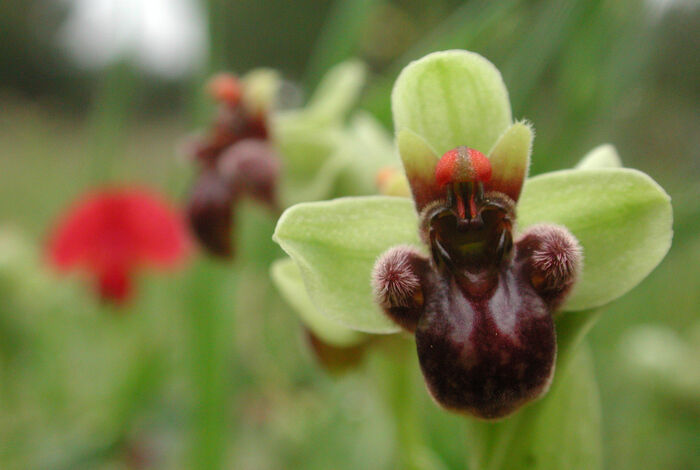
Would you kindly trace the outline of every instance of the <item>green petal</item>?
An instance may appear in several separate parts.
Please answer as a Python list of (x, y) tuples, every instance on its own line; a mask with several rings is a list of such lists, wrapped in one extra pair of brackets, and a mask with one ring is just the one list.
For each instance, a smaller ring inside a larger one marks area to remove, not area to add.
[(660, 186), (644, 173), (630, 169), (608, 169), (568, 170), (550, 173), (527, 180), (518, 207), (518, 219), (521, 231), (536, 223), (549, 222), (564, 225), (577, 237), (584, 250), (584, 267), (580, 279), (562, 310), (580, 310), (603, 305), (626, 293), (646, 277), (663, 258), (670, 247), (672, 235), (672, 212), (669, 197)]
[(271, 268), (271, 277), (282, 296), (296, 311), (304, 324), (317, 336), (325, 342), (334, 346), (345, 347), (356, 345), (365, 338), (362, 334), (339, 325), (331, 321), (315, 308), (305, 289), (299, 269), (292, 259), (286, 258), (275, 261)]
[(329, 72), (306, 107), (273, 113), (270, 119), (270, 125), (273, 143), (284, 159), (284, 180), (291, 179), (303, 185), (309, 183), (334, 152), (345, 143), (345, 132), (342, 126), (347, 113), (356, 100), (364, 81), (365, 69), (362, 63), (353, 61), (338, 65)]
[(338, 199), (331, 201), (299, 204), (286, 210), (279, 220), (273, 238), (292, 258), (300, 268), (305, 286), (314, 305), (331, 320), (352, 329), (373, 333), (392, 333), (398, 331), (398, 327), (385, 316), (374, 302), (370, 283), (373, 266), (377, 257), (391, 246), (408, 243), (420, 246), (417, 230), (417, 218), (410, 199), (381, 196), (368, 196)]
[(575, 168), (580, 169), (611, 168), (617, 168), (622, 167), (622, 162), (614, 146), (610, 144), (604, 144), (595, 148), (585, 155)]
[(283, 160), (283, 172), (280, 191), (282, 201), (285, 206), (304, 201), (327, 198), (347, 162), (344, 158), (336, 158), (338, 149), (346, 139), (339, 124), (320, 126), (304, 111), (295, 110), (274, 114), (272, 122), (273, 143)]
[(435, 185), (435, 168), (439, 158), (437, 154), (424, 139), (409, 129), (402, 129), (397, 132), (397, 143), (404, 170), (408, 179), (418, 212), (430, 202), (441, 197), (443, 192)]
[(474, 148), (486, 154), (493, 146), (499, 137), (512, 123), (508, 94), (500, 73), (493, 64), (478, 54), (461, 50), (453, 50), (433, 53), (411, 63), (403, 69), (394, 86), (392, 94), (392, 108), (396, 132), (408, 128), (424, 138), (439, 155), (457, 146), (464, 145)]
[(377, 176), (380, 170), (389, 166), (395, 167), (399, 164), (392, 137), (373, 116), (367, 113), (357, 112), (351, 119), (350, 124), (346, 129), (344, 143), (337, 151), (347, 159), (348, 164), (336, 186), (335, 194), (344, 196), (377, 194), (377, 188), (376, 182)]
[(488, 156), (492, 166), (492, 177), (488, 184), (488, 189), (505, 193), (515, 201), (518, 200), (522, 187), (528, 172), (534, 134), (532, 127), (529, 123), (519, 122), (512, 125), (499, 139)]
[(324, 77), (311, 98), (308, 106), (309, 110), (319, 122), (327, 122), (335, 120), (342, 120), (356, 102), (365, 82), (366, 68), (361, 61), (346, 61), (332, 68)]
[(280, 153), (284, 161), (284, 172), (294, 178), (311, 176), (329, 157), (341, 143), (343, 138), (342, 128), (338, 125), (319, 126), (315, 121), (299, 110), (278, 113), (273, 117), (272, 124), (273, 141), (276, 148)]
[(353, 156), (357, 163), (370, 168), (373, 176), (376, 176), (376, 172), (380, 169), (388, 165), (398, 165), (398, 159), (394, 147), (393, 137), (371, 114), (364, 112), (357, 112), (352, 117), (347, 130), (348, 137), (358, 145)]
[(280, 184), (280, 199), (285, 207), (302, 202), (320, 200), (328, 198), (333, 192), (343, 171), (347, 169), (348, 161), (344, 156), (336, 152), (328, 156), (326, 160), (319, 163), (319, 168), (315, 169), (310, 169), (308, 174), (297, 176), (285, 175)]
[(262, 68), (249, 71), (241, 80), (244, 91), (242, 96), (245, 105), (249, 111), (254, 114), (261, 114), (265, 115), (275, 108), (276, 102), (282, 82), (280, 75), (275, 69)]

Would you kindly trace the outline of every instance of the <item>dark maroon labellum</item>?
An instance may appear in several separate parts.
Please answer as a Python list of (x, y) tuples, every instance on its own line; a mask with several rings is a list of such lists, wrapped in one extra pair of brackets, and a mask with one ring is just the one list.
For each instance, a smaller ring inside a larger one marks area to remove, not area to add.
[(393, 247), (378, 260), (373, 275), (375, 295), (387, 314), (404, 329), (415, 333), (418, 357), (429, 390), (437, 402), (448, 409), (486, 419), (504, 417), (547, 391), (553, 374), (556, 354), (556, 339), (552, 312), (564, 299), (574, 282), (580, 263), (580, 248), (575, 238), (564, 228), (550, 225), (533, 226), (514, 244), (512, 234), (515, 218), (515, 202), (503, 193), (489, 190), (490, 167), (484, 156), (464, 146), (445, 154), (437, 169), (437, 177), (446, 197), (426, 205), (421, 214), (421, 235), (430, 248), (430, 259), (426, 258), (413, 248)]
[(230, 147), (220, 156), (217, 167), (217, 171), (228, 180), (235, 191), (248, 196), (266, 205), (273, 211), (278, 211), (277, 185), (281, 168), (280, 160), (271, 145), (265, 141), (257, 139), (245, 139)]
[(200, 243), (212, 254), (224, 258), (232, 256), (233, 252), (231, 239), (232, 225), (232, 211), (233, 195), (227, 180), (221, 176), (215, 171), (210, 169), (203, 172), (195, 182), (186, 211), (190, 226)]
[(417, 348), (421, 366), (429, 388), (435, 399), (448, 409), (467, 412), (482, 418), (497, 418), (509, 414), (525, 403), (541, 395), (548, 386), (552, 375), (556, 350), (554, 323), (545, 302), (540, 298), (524, 275), (522, 267), (515, 266), (500, 273), (496, 281), (486, 284), (491, 293), (476, 297), (460, 284), (466, 282), (446, 273), (434, 276), (434, 288), (425, 290), (425, 306), (415, 332)]

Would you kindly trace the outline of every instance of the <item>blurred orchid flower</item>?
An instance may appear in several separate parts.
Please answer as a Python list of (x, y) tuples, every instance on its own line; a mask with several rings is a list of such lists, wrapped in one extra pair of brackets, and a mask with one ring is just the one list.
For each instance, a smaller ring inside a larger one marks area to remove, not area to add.
[(241, 198), (251, 198), (263, 204), (273, 212), (277, 212), (296, 202), (323, 199), (339, 195), (372, 194), (375, 190), (373, 182), (375, 173), (382, 167), (398, 161), (386, 131), (368, 114), (356, 114), (348, 121), (348, 114), (355, 103), (364, 82), (365, 68), (360, 62), (350, 61), (339, 65), (329, 71), (305, 106), (283, 110), (280, 104), (289, 88), (275, 71), (268, 69), (254, 70), (241, 77), (228, 73), (212, 77), (207, 89), (218, 105), (216, 117), (207, 131), (189, 143), (187, 150), (198, 164), (198, 176), (193, 186), (187, 209), (189, 221), (200, 242), (212, 255), (229, 258), (234, 252), (232, 241), (236, 207)]

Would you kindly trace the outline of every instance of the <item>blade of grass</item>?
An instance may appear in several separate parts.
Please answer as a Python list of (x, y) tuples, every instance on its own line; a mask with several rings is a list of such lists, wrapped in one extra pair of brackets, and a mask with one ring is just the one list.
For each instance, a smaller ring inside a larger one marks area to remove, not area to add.
[(370, 111), (384, 123), (390, 126), (391, 122), (390, 96), (394, 81), (402, 69), (410, 62), (419, 58), (428, 53), (439, 50), (458, 48), (469, 48), (470, 44), (481, 34), (505, 16), (518, 4), (521, 0), (506, 0), (497, 2), (469, 2), (459, 8), (438, 26), (406, 51), (389, 66), (372, 84), (366, 92), (362, 102), (362, 107)]
[(122, 61), (111, 66), (104, 71), (94, 103), (90, 121), (92, 137), (92, 144), (89, 149), (91, 153), (90, 158), (91, 179), (93, 183), (108, 181), (112, 173), (115, 159), (125, 148), (125, 136), (129, 119), (134, 101), (137, 82), (137, 77), (132, 65)]
[(333, 6), (315, 44), (312, 54), (308, 62), (304, 81), (308, 90), (314, 89), (325, 72), (332, 66), (352, 57), (356, 54), (358, 44), (365, 30), (368, 17), (379, 2), (378, 0), (337, 0)]
[(208, 77), (218, 72), (227, 70), (228, 65), (226, 51), (229, 43), (228, 38), (229, 30), (227, 8), (225, 0), (207, 0), (202, 3), (202, 7), (206, 9), (205, 16), (207, 20), (208, 36), (206, 59), (201, 69), (197, 70), (188, 80), (187, 85), (187, 110), (190, 123), (196, 126), (205, 125), (212, 112), (213, 105), (208, 99), (206, 91), (203, 85)]
[[(645, 20), (643, 10), (631, 11), (623, 16), (606, 15), (606, 5), (602, 4), (588, 20), (577, 25), (578, 31), (572, 35), (563, 53), (565, 57), (561, 64), (556, 93), (563, 106), (566, 114), (555, 122), (549, 133), (551, 137), (540, 142), (540, 151), (544, 154), (556, 154), (558, 149), (566, 147), (572, 157), (585, 152), (594, 141), (610, 139), (610, 130), (615, 127), (616, 109), (624, 106), (625, 101), (629, 101), (631, 90), (643, 89), (649, 85), (650, 74), (643, 73), (651, 58), (653, 48), (638, 48), (639, 44), (653, 44), (652, 30)], [(541, 160), (532, 168), (538, 172), (555, 168), (558, 162), (546, 161), (552, 166), (542, 167), (545, 162)], [(587, 75), (596, 78), (587, 79)]]
[(542, 4), (541, 9), (536, 15), (534, 24), (527, 24), (527, 33), (514, 49), (510, 56), (505, 62), (501, 70), (510, 93), (511, 102), (515, 115), (521, 114), (527, 103), (538, 80), (547, 70), (553, 58), (561, 49), (562, 45), (572, 33), (573, 28), (586, 12), (596, 8), (599, 1), (566, 0), (555, 2), (546, 2)]
[(226, 361), (233, 316), (222, 302), (224, 288), (230, 290), (236, 285), (237, 273), (228, 266), (217, 264), (213, 261), (205, 259), (200, 261), (192, 268), (190, 285), (191, 289), (187, 306), (190, 317), (192, 337), (191, 341), (192, 375), (195, 397), (192, 420), (192, 445), (189, 468), (206, 470), (225, 468), (224, 459), (227, 445), (228, 427), (228, 405), (227, 400), (230, 382), (228, 378)]
[(229, 18), (227, 13), (230, 13), (230, 9), (227, 5), (227, 0), (206, 0), (206, 12), (209, 38), (207, 68), (211, 71), (225, 69), (228, 65), (226, 52), (230, 41), (227, 39), (232, 32), (229, 23)]

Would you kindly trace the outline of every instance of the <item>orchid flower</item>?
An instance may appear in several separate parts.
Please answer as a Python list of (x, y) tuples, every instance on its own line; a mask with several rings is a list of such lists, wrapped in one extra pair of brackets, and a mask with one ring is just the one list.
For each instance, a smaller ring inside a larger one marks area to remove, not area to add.
[(199, 167), (199, 175), (194, 184), (188, 205), (188, 218), (201, 243), (211, 254), (229, 258), (233, 253), (232, 239), (235, 208), (240, 198), (247, 197), (257, 200), (275, 212), (297, 202), (323, 199), (339, 195), (372, 194), (372, 175), (382, 166), (391, 163), (393, 155), (390, 138), (376, 121), (368, 115), (360, 113), (346, 119), (364, 84), (365, 66), (358, 61), (349, 61), (331, 69), (303, 108), (281, 109), (278, 101), (284, 97), (285, 86), (278, 74), (270, 69), (255, 70), (240, 78), (230, 74), (220, 74), (209, 80), (208, 91), (219, 106), (217, 116), (207, 134), (192, 143), (189, 150)]
[(392, 96), (396, 141), (413, 199), (382, 196), (343, 198), (332, 201), (300, 204), (290, 208), (280, 217), (274, 238), (297, 265), (285, 268), (288, 279), (299, 276), (318, 315), (340, 327), (364, 333), (387, 334), (404, 330), (415, 334), (419, 359), (429, 391), (438, 403), (449, 409), (485, 418), (506, 416), (547, 392), (554, 369), (558, 342), (560, 356), (569, 357), (567, 348), (578, 339), (591, 312), (629, 291), (653, 270), (670, 248), (672, 215), (669, 197), (650, 177), (636, 170), (621, 168), (619, 158), (611, 146), (601, 146), (585, 157), (578, 167), (526, 179), (535, 134), (530, 123), (513, 121), (507, 91), (498, 70), (482, 56), (465, 51), (448, 51), (431, 54), (407, 66), (396, 81)]

